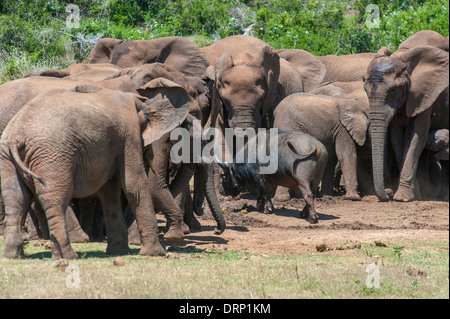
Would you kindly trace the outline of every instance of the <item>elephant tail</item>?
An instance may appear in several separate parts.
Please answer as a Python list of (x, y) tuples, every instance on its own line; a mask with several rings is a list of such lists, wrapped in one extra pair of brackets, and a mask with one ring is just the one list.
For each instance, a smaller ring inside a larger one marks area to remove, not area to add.
[(43, 178), (33, 172), (27, 167), (25, 165), (21, 159), (19, 154), (17, 142), (12, 145), (9, 145), (10, 152), (14, 163), (16, 167), (17, 167), (25, 173), (29, 175), (38, 180), (40, 181), (43, 186), (47, 186)]

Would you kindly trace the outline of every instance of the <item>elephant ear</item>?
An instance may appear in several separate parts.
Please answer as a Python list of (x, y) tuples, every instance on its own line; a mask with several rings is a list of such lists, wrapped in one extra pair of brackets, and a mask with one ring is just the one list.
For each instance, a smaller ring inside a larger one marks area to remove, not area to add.
[(310, 53), (304, 50), (298, 49), (287, 49), (283, 50), (278, 50), (277, 52), (280, 57), (285, 59), (289, 62), (294, 65), (299, 72), (301, 74), (305, 92), (309, 92), (311, 90), (321, 83), (325, 76), (326, 72), (326, 67), (317, 57)]
[(358, 145), (361, 146), (365, 144), (367, 132), (369, 125), (369, 119), (365, 111), (362, 103), (356, 100), (352, 99), (339, 99), (338, 107), (339, 119), (341, 123), (346, 129)]
[(274, 103), (275, 103), (277, 97), (277, 93), (278, 81), (280, 74), (280, 57), (272, 47), (268, 46), (264, 46), (256, 55), (254, 59), (256, 63), (264, 68), (265, 75), (267, 83), (267, 90), (266, 97), (263, 104), (263, 108), (261, 118), (268, 114), (271, 109), (275, 107)]
[(183, 87), (171, 81), (164, 78), (156, 78), (138, 89), (138, 93), (147, 98), (143, 105), (143, 110), (148, 122), (142, 134), (144, 146), (147, 146), (167, 133), (171, 131), (182, 123), (186, 118), (189, 112), (189, 95)]
[(408, 117), (414, 117), (430, 107), (442, 92), (445, 89), (449, 86), (449, 53), (436, 47), (424, 46), (414, 48), (403, 53), (397, 56), (402, 60), (410, 64), (408, 68), (410, 75), (410, 86), (406, 96), (406, 113)]
[(97, 42), (91, 51), (86, 61), (87, 64), (108, 63), (110, 62), (111, 53), (116, 45), (117, 45), (124, 41), (122, 40), (110, 38), (103, 38)]

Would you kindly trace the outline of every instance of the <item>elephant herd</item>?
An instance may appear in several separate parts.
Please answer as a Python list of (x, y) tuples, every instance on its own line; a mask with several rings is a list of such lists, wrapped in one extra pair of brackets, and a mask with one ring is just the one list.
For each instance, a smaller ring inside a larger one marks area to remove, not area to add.
[[(201, 49), (184, 37), (169, 37), (150, 40), (125, 41), (108, 38), (101, 39), (93, 48), (85, 63), (74, 64), (63, 70), (42, 70), (0, 86), (0, 230), (5, 236), (4, 256), (10, 258), (24, 257), (23, 245), (26, 229), (34, 228), (38, 237), (50, 239), (53, 258), (73, 259), (78, 256), (69, 243), (106, 239), (108, 254), (127, 254), (130, 243), (141, 244), (141, 255), (165, 255), (160, 239), (156, 214), (162, 212), (166, 220), (163, 240), (182, 241), (185, 235), (201, 227), (195, 215), (202, 216), (204, 198), (217, 224), (215, 234), (221, 234), (227, 227), (217, 193), (236, 196), (243, 188), (254, 190), (258, 195), (258, 212), (272, 213), (272, 195), (281, 200), (294, 196), (293, 191), (299, 191), (306, 204), (301, 216), (313, 223), (318, 222), (313, 200), (317, 194), (333, 195), (342, 178), (345, 189), (344, 199), (360, 201), (361, 195), (374, 194), (381, 200), (411, 201), (430, 193), (448, 201), (449, 119), (449, 39), (433, 31), (426, 30), (415, 33), (402, 43), (395, 53), (383, 46), (377, 53), (364, 53), (341, 56), (315, 56), (301, 49), (276, 50), (261, 40), (243, 35), (228, 37)], [(277, 129), (278, 139), (273, 141), (278, 147), (276, 172), (269, 174), (259, 173), (260, 163), (238, 163), (215, 156), (216, 161), (194, 160), (197, 150), (191, 149), (187, 159), (176, 164), (171, 157), (175, 142), (170, 135), (176, 128), (185, 128), (193, 141), (197, 122), (204, 133), (213, 128), (223, 133), (228, 129)], [(193, 191), (189, 185), (193, 177)]]

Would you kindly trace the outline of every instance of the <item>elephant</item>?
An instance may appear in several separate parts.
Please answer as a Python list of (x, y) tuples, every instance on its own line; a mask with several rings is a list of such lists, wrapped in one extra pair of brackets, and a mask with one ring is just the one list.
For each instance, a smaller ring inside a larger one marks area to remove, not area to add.
[(241, 36), (231, 36), (221, 40), (208, 47), (200, 48), (210, 63), (206, 75), (213, 83), (211, 97), (211, 113), (210, 120), (211, 126), (216, 125), (216, 121), (220, 114), (223, 118), (225, 127), (247, 129), (245, 128), (271, 127), (273, 108), (286, 96), (295, 93), (304, 91), (302, 77), (295, 67), (285, 59), (281, 59), (274, 49), (261, 40), (248, 36)]
[[(189, 187), (189, 181), (196, 170), (198, 170), (197, 179), (203, 181), (200, 188), (202, 193), (207, 195), (207, 199), (213, 216), (218, 223), (216, 234), (222, 233), (226, 225), (217, 197), (210, 190), (208, 184), (213, 183), (214, 176), (205, 176), (208, 170), (204, 163), (182, 163), (177, 167), (176, 174), (173, 182), (169, 183), (168, 174), (171, 148), (173, 143), (170, 139), (168, 133), (152, 144), (146, 153), (149, 162), (152, 162), (153, 167), (157, 174), (156, 177), (150, 173), (149, 177), (154, 204), (157, 211), (162, 211), (166, 216), (169, 225), (173, 223), (180, 225), (184, 218), (183, 231), (185, 235), (200, 225), (192, 213), (192, 209), (187, 210), (181, 202), (182, 198), (188, 201), (190, 196)], [(112, 75), (108, 79), (120, 78), (126, 75), (130, 75), (133, 83), (139, 84), (147, 82), (156, 77), (162, 77), (170, 80), (182, 86), (189, 94), (189, 115), (181, 127), (192, 131), (192, 120), (196, 119), (204, 123), (204, 116), (209, 116), (209, 106), (205, 84), (200, 77), (187, 76), (171, 67), (161, 63), (153, 63), (124, 69)], [(177, 236), (170, 236), (174, 238), (183, 239), (180, 226)]]
[(51, 77), (58, 78), (63, 78), (68, 80), (83, 81), (100, 81), (106, 79), (107, 77), (120, 71), (122, 68), (115, 65), (109, 63), (93, 64), (76, 63), (71, 65), (64, 70), (57, 70), (53, 69), (34, 72), (25, 75), (24, 78), (39, 76)]
[(346, 194), (343, 199), (354, 200), (360, 200), (361, 198), (358, 192), (357, 163), (357, 147), (365, 147), (369, 123), (367, 103), (356, 98), (354, 94), (335, 96), (316, 95), (309, 93), (298, 93), (286, 97), (276, 108), (274, 112), (274, 127), (281, 129), (304, 132), (318, 139), (327, 149), (329, 157), (322, 184), (322, 194), (333, 195), (333, 183), (336, 165), (339, 160), (345, 183)]
[(445, 129), (431, 130), (428, 135), (424, 149), (420, 157), (417, 171), (417, 175), (419, 182), (421, 194), (433, 196), (435, 198), (443, 199), (448, 201), (448, 178), (449, 172), (448, 168), (449, 156), (449, 130)]
[[(270, 161), (276, 160), (276, 169), (269, 173), (261, 172), (261, 168), (266, 165), (259, 157), (255, 163), (248, 161), (241, 163), (234, 159), (229, 163), (218, 161), (225, 174), (222, 183), (222, 189), (223, 195), (237, 196), (242, 187), (258, 189), (258, 195), (257, 208), (259, 212), (272, 213), (273, 207), (270, 199), (271, 187), (282, 186), (300, 191), (306, 203), (301, 215), (311, 223), (317, 223), (318, 217), (314, 204), (314, 200), (328, 160), (328, 154), (324, 145), (315, 138), (307, 134), (300, 132), (277, 130), (276, 138), (272, 136), (272, 130), (267, 138), (270, 144), (277, 143), (278, 147), (278, 154), (270, 154)], [(261, 139), (261, 132), (251, 138), (245, 146), (244, 151), (253, 146), (258, 149), (263, 148), (268, 151), (269, 147), (265, 140), (262, 147), (259, 143), (266, 137), (265, 131)]]
[(316, 86), (323, 82), (344, 82), (361, 81), (361, 77), (366, 74), (368, 64), (369, 64), (377, 53), (362, 53), (338, 56), (334, 55), (320, 56), (315, 56), (308, 52), (300, 49), (284, 49), (276, 51), (280, 57), (285, 59), (294, 65), (298, 69), (304, 80), (305, 92), (308, 92)]
[(317, 56), (318, 60), (324, 64), (326, 69), (326, 73), (323, 79), (323, 82), (333, 81), (346, 82), (356, 81), (360, 81), (362, 77), (366, 74), (368, 65), (372, 61), (376, 54), (377, 53), (356, 53), (358, 54), (343, 55), (339, 56), (333, 55), (321, 56)]
[(428, 30), (423, 30), (418, 32), (417, 32), (412, 35), (400, 44), (397, 49), (397, 52), (407, 51), (413, 48), (426, 45), (439, 48), (449, 53), (449, 41), (448, 37), (444, 37), (436, 31)]
[(182, 122), (187, 116), (189, 109), (187, 92), (180, 86), (166, 79), (158, 78), (138, 89), (139, 94), (120, 92), (89, 84), (79, 85), (72, 90), (56, 89), (48, 91), (31, 100), (17, 113), (4, 130), (0, 143), (0, 168), (1, 186), (6, 215), (5, 224), (5, 243), (4, 256), (8, 258), (23, 257), (23, 240), (20, 235), (19, 221), (28, 210), (34, 197), (39, 201), (47, 218), (52, 248), (52, 258), (73, 259), (79, 257), (71, 246), (67, 235), (64, 214), (71, 199), (88, 197), (96, 194), (100, 199), (104, 213), (107, 232), (107, 253), (118, 254), (128, 253), (127, 231), (122, 211), (120, 195), (123, 191), (136, 218), (142, 245), (139, 253), (143, 255), (165, 255), (164, 249), (159, 241), (157, 224), (144, 164), (143, 149)]
[[(397, 201), (412, 201), (419, 196), (416, 174), (419, 158), (425, 145), (429, 130), (448, 129), (449, 125), (449, 103), (448, 99), (449, 69), (449, 53), (441, 48), (425, 45), (399, 51), (394, 53), (386, 47), (381, 48), (368, 67), (364, 87), (368, 97), (370, 106), (370, 127), (372, 142), (372, 155), (374, 186), (379, 201), (388, 201), (390, 197), (386, 194), (382, 171), (385, 164), (386, 137), (388, 132), (392, 143), (397, 164), (400, 171), (398, 186), (393, 198)], [(442, 36), (442, 41), (448, 43), (448, 39)]]
[[(54, 88), (67, 89), (72, 89), (83, 83), (82, 81), (68, 80), (70, 79), (61, 80), (63, 79), (47, 76), (31, 76), (23, 79), (20, 79), (6, 83), (0, 86), (0, 95), (2, 98), (0, 102), (0, 136), (3, 131), (9, 122), (22, 107), (33, 98), (44, 92)], [(70, 230), (69, 235), (72, 242), (84, 242), (88, 241), (88, 236), (80, 226), (74, 212), (71, 207), (68, 207), (68, 211), (66, 215), (67, 223)], [(98, 85), (112, 89), (120, 89), (124, 91), (133, 91), (133, 85), (128, 77), (113, 80), (92, 82)], [(32, 220), (38, 222), (34, 224), (36, 228), (42, 230), (43, 238), (48, 238), (47, 228), (44, 220), (38, 216), (43, 213), (41, 212), (38, 205), (36, 209), (30, 210)], [(0, 206), (0, 224), (2, 224), (5, 216), (4, 208)], [(25, 218), (21, 221), (25, 222)]]
[(183, 37), (165, 37), (149, 40), (137, 40), (125, 42), (109, 38), (104, 38), (98, 41), (90, 53), (87, 59), (87, 64), (108, 63), (124, 68), (134, 67), (150, 63), (158, 62), (163, 63), (189, 76), (203, 76), (208, 65), (208, 61), (198, 47), (188, 39)]

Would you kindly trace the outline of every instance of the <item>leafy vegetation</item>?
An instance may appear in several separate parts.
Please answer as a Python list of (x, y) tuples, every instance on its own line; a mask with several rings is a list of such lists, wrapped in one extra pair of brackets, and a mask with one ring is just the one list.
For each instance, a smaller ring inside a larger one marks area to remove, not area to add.
[[(346, 54), (377, 51), (381, 46), (387, 46), (393, 50), (410, 35), (420, 30), (432, 29), (448, 37), (449, 31), (449, 0), (424, 1), (420, 0), (383, 0), (379, 1), (367, 0), (334, 1), (324, 0), (112, 0), (0, 0), (0, 83), (20, 77), (39, 66), (62, 68), (85, 59), (96, 42), (103, 37), (112, 37), (126, 40), (149, 39), (167, 36), (186, 36), (199, 46), (205, 46), (227, 36), (239, 34), (247, 34), (260, 38), (276, 48), (302, 48), (316, 55), (337, 54)], [(368, 5), (377, 4), (378, 12)], [(77, 7), (77, 12), (70, 8), (74, 3)]]

